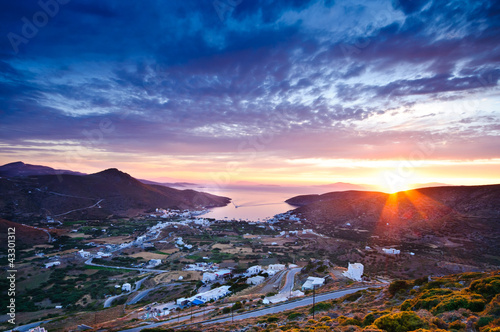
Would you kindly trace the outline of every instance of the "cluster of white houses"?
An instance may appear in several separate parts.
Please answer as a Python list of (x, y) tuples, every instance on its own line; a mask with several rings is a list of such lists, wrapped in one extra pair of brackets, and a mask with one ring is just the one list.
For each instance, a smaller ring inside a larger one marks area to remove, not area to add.
[(217, 300), (231, 293), (230, 289), (229, 291), (230, 286), (222, 286), (217, 288), (204, 292), (188, 298), (181, 298), (176, 300), (176, 304), (180, 307), (184, 307), (203, 304), (208, 302)]
[(258, 274), (262, 272), (266, 273), (270, 276), (274, 275), (278, 272), (286, 269), (286, 266), (283, 264), (272, 264), (268, 266), (267, 270), (265, 270), (259, 265), (252, 266), (248, 268), (244, 274), (245, 276), (250, 277)]
[(211, 282), (222, 279), (228, 278), (232, 276), (231, 270), (227, 269), (223, 269), (213, 272), (207, 272), (203, 273), (202, 281), (205, 283)]

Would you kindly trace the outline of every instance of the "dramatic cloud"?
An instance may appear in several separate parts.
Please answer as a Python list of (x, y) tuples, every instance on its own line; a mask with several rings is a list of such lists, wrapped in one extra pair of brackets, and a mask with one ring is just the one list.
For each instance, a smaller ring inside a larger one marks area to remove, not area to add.
[[(398, 160), (406, 158), (422, 144), (434, 147), (425, 160), (449, 160), (456, 164), (472, 160), (495, 160), (499, 159), (500, 4), (496, 1), (278, 1), (274, 0), (156, 1), (139, 2), (42, 0), (38, 1), (7, 1), (0, 4), (0, 16), (3, 36), (0, 42), (0, 133), (1, 161), (8, 162), (19, 159), (35, 163), (59, 163), (78, 170), (93, 170), (105, 164), (119, 163), (139, 172), (141, 162), (159, 166), (166, 162), (191, 167), (194, 173), (177, 175), (205, 179), (207, 170), (223, 169), (228, 161), (240, 163), (242, 177), (261, 171), (265, 164), (270, 173), (298, 172), (292, 161), (315, 160), (319, 163), (304, 173), (318, 171), (326, 160)], [(346, 173), (332, 171), (330, 176), (340, 180)]]

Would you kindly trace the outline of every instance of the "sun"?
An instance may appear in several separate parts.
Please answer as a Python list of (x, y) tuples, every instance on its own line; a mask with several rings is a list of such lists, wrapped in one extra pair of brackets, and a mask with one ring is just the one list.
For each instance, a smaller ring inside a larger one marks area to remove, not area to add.
[(379, 181), (379, 186), (382, 191), (392, 194), (397, 192), (406, 191), (411, 189), (411, 184), (408, 177), (401, 176), (395, 172), (389, 171), (385, 171), (380, 173), (378, 177)]

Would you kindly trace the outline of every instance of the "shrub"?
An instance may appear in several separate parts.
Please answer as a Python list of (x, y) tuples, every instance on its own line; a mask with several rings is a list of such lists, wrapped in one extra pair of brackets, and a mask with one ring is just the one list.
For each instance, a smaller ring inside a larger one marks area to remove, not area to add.
[(340, 324), (341, 326), (354, 325), (358, 326), (362, 326), (362, 322), (358, 319), (354, 318), (348, 318), (344, 320)]
[(488, 300), (493, 298), (495, 296), (500, 293), (500, 279), (499, 275), (494, 277), (491, 277), (473, 281), (467, 290), (470, 292), (476, 293), (481, 295)]
[(279, 319), (279, 317), (275, 316), (270, 316), (265, 320), (269, 323), (277, 322)]
[(397, 313), (385, 315), (376, 319), (374, 322), (374, 325), (381, 329), (385, 330), (388, 332), (401, 332), (412, 331), (421, 328), (425, 328), (428, 324), (423, 320), (415, 313), (410, 311), (405, 311)]
[(366, 315), (363, 320), (363, 326), (368, 326), (373, 324), (376, 319), (380, 317), (389, 313), (388, 311), (384, 311), (380, 312), (379, 311), (375, 311)]
[(395, 281), (394, 281), (390, 284), (388, 289), (389, 293), (393, 296), (397, 293), (401, 291), (407, 290), (408, 288), (412, 287), (410, 283), (404, 280), (397, 280)]
[(487, 306), (485, 310), (485, 312), (487, 315), (491, 315), (496, 317), (500, 317), (500, 293), (493, 298)]
[(462, 322), (457, 320), (449, 324), (449, 329), (457, 330), (461, 330), (466, 328), (466, 324), (462, 323)]
[(468, 309), (474, 312), (478, 312), (484, 310), (485, 306), (485, 301), (480, 296), (476, 295), (469, 296), (461, 295), (454, 295), (447, 298), (443, 300), (437, 305), (435, 307), (432, 311), (435, 315), (436, 314), (448, 311), (456, 310), (460, 308)]
[(332, 320), (331, 317), (327, 316), (323, 316), (318, 320), (321, 322), (330, 321)]
[(324, 311), (329, 310), (332, 306), (330, 302), (319, 302), (321, 303), (316, 303), (315, 306), (310, 308), (309, 311), (311, 313), (312, 313), (314, 309), (314, 312)]
[(480, 317), (476, 324), (475, 324), (477, 328), (479, 328), (483, 327), (487, 325), (494, 320), (494, 318), (490, 316), (483, 316), (485, 317)]
[(292, 312), (293, 313), (289, 313), (287, 317), (287, 319), (292, 320), (302, 316), (304, 315), (302, 313)]

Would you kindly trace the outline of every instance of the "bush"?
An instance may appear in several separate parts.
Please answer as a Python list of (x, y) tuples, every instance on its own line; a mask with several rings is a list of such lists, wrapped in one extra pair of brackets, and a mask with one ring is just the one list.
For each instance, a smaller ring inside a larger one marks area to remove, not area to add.
[(362, 322), (359, 320), (355, 318), (348, 318), (344, 320), (340, 323), (341, 326), (354, 325), (358, 326), (362, 326)]
[(279, 317), (275, 316), (271, 316), (269, 317), (265, 320), (269, 323), (271, 323), (279, 321)]
[(302, 313), (292, 312), (293, 313), (289, 313), (287, 317), (288, 320), (291, 320), (304, 316)]
[(462, 322), (457, 320), (449, 324), (449, 329), (456, 330), (461, 330), (466, 328), (466, 324), (462, 323)]
[(479, 312), (485, 309), (485, 301), (481, 296), (477, 295), (468, 296), (462, 295), (455, 295), (444, 299), (437, 305), (435, 307), (432, 311), (435, 315), (443, 312), (455, 310), (462, 308), (468, 309), (474, 312)]
[(394, 281), (390, 284), (388, 289), (389, 293), (393, 296), (397, 293), (401, 291), (404, 291), (412, 287), (412, 285), (408, 282), (404, 280), (397, 280), (395, 281)]
[(489, 316), (483, 316), (485, 317), (480, 317), (476, 324), (475, 324), (477, 328), (479, 328), (483, 327), (487, 325), (494, 320), (494, 318)]
[(379, 311), (375, 311), (366, 315), (363, 320), (363, 326), (368, 326), (373, 324), (376, 319), (380, 317), (389, 313), (388, 311), (384, 311), (380, 312)]
[(328, 310), (332, 307), (331, 303), (327, 302), (319, 302), (321, 303), (316, 303), (315, 306), (310, 308), (309, 311), (311, 313), (312, 313), (314, 309), (314, 312), (324, 311)]
[(401, 332), (412, 331), (421, 328), (425, 328), (428, 324), (416, 314), (410, 311), (404, 311), (398, 313), (385, 315), (376, 319), (374, 322), (374, 325), (381, 329), (385, 330), (388, 332)]
[(494, 277), (491, 277), (473, 281), (467, 290), (470, 292), (476, 293), (481, 295), (485, 298), (489, 300), (495, 296), (500, 293), (500, 279), (499, 275)]

